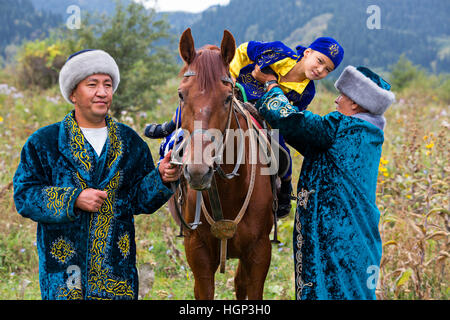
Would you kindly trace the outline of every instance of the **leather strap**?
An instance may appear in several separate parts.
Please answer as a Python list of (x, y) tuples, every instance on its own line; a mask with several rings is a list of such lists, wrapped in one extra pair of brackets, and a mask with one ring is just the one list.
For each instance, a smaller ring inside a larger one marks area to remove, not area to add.
[[(213, 217), (214, 221), (218, 221), (223, 220), (223, 214), (218, 191), (216, 182), (215, 175), (212, 176), (211, 186), (208, 190), (208, 194)], [(202, 205), (198, 205), (196, 209), (199, 209)]]

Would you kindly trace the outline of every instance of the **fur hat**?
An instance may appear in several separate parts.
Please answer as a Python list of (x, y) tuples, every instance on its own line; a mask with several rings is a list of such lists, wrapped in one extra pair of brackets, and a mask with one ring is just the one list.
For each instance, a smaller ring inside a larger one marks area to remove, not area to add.
[(59, 75), (59, 83), (61, 92), (63, 96), (69, 103), (74, 104), (70, 99), (72, 92), (79, 82), (91, 75), (96, 74), (107, 74), (111, 76), (113, 84), (113, 92), (116, 91), (120, 81), (120, 74), (119, 69), (114, 59), (109, 54), (102, 50), (97, 50), (87, 49), (75, 53), (70, 56), (62, 68)]
[(382, 115), (395, 100), (395, 95), (390, 91), (390, 85), (385, 80), (369, 69), (364, 67), (360, 67), (356, 68), (352, 66), (347, 66), (335, 83), (335, 86), (339, 91), (347, 96), (356, 103), (374, 115)]

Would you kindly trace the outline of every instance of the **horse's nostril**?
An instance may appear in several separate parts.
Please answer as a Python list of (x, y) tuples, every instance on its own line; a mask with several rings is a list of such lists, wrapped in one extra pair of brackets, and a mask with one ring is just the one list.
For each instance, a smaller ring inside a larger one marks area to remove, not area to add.
[(183, 172), (185, 177), (190, 186), (195, 189), (199, 190), (203, 190), (209, 188), (211, 183), (212, 176), (214, 172), (213, 167), (204, 165), (200, 167), (193, 165), (185, 165)]

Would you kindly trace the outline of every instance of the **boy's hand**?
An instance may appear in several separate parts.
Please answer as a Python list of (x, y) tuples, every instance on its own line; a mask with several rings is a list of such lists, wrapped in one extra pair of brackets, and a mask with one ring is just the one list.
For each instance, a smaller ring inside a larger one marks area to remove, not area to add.
[(252, 72), (252, 76), (258, 81), (264, 84), (266, 82), (272, 80), (278, 80), (276, 76), (272, 74), (263, 73), (258, 65), (255, 65), (255, 67), (253, 71)]

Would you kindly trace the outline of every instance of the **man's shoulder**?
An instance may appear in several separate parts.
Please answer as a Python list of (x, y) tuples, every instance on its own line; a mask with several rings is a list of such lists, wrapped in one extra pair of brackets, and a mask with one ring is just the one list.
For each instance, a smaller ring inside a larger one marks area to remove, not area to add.
[(119, 122), (117, 122), (117, 125), (121, 133), (122, 134), (133, 139), (138, 139), (142, 140), (142, 139), (139, 135), (134, 129), (127, 125), (123, 123)]
[(60, 121), (43, 127), (34, 132), (30, 137), (29, 140), (33, 141), (50, 140), (57, 140), (59, 136), (60, 125)]
[(134, 145), (141, 145), (145, 147), (148, 147), (144, 140), (142, 138), (134, 129), (127, 125), (123, 123), (117, 122), (117, 124), (122, 140), (124, 140)]

